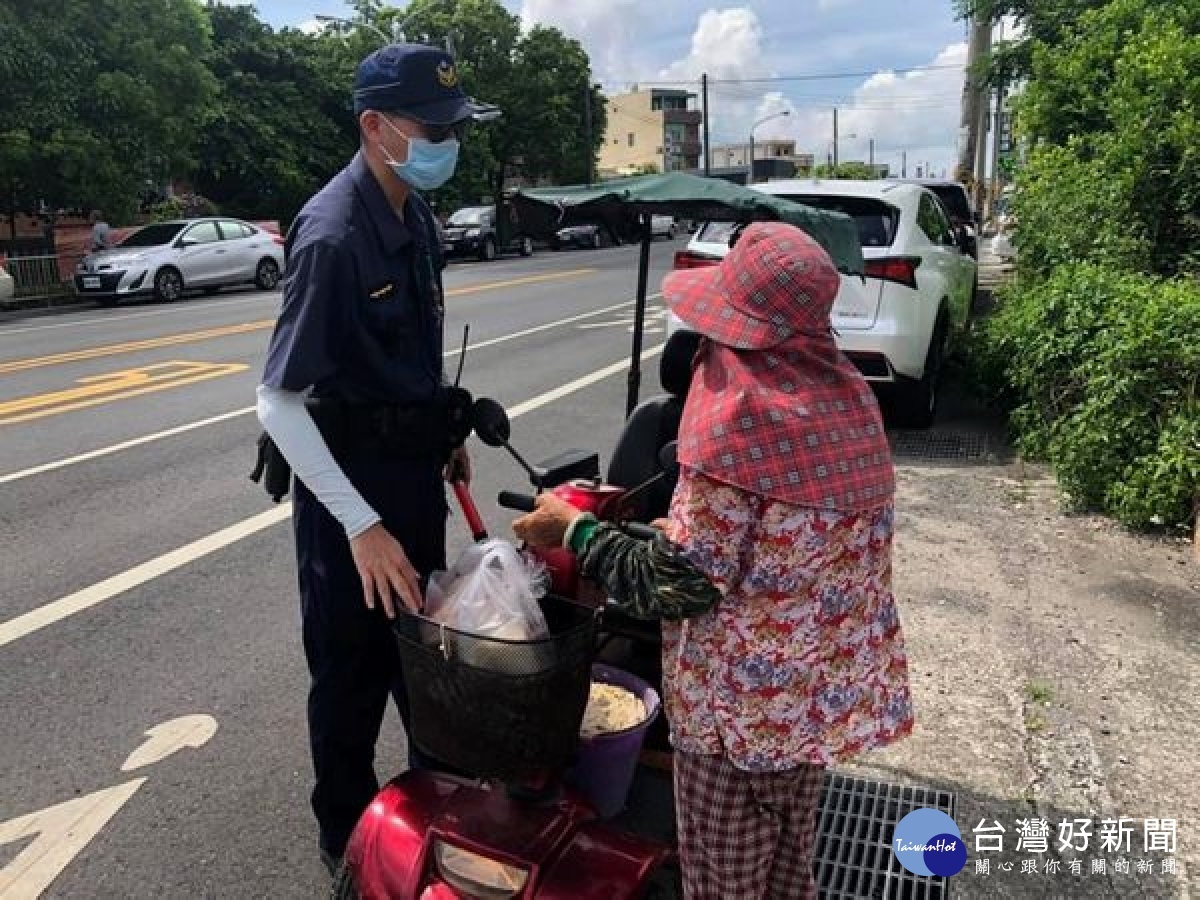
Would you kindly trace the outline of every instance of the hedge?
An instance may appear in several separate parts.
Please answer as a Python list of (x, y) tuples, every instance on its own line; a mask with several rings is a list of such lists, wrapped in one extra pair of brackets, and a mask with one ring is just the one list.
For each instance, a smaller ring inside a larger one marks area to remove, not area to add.
[(997, 313), (980, 328), (976, 353), (983, 384), (1009, 405), (1020, 451), (1051, 463), (1071, 507), (1110, 515), (1137, 529), (1184, 527), (1194, 521), (1200, 486), (1200, 283), (1190, 279), (1169, 280), (1118, 271), (1099, 264), (1067, 264), (1040, 282), (1019, 281), (1002, 292)]

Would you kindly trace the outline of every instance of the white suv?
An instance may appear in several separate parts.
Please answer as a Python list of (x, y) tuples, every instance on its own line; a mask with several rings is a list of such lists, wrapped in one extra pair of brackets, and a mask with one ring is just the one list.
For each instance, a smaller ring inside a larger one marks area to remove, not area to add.
[[(971, 312), (976, 284), (976, 263), (956, 233), (941, 203), (931, 191), (919, 185), (890, 181), (790, 180), (754, 185), (754, 189), (825, 210), (842, 212), (856, 220), (866, 264), (866, 277), (844, 275), (832, 316), (838, 345), (870, 381), (882, 384), (898, 424), (926, 428), (935, 418), (940, 371), (949, 347), (965, 328)], [(727, 253), (733, 224), (710, 222), (699, 229), (686, 250), (676, 254), (676, 268), (713, 264)]]

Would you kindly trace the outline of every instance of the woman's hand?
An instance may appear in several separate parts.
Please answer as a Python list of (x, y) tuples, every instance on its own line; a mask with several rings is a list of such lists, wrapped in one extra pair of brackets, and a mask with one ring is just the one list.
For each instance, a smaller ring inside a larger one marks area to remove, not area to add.
[(580, 510), (553, 494), (543, 493), (536, 498), (537, 507), (535, 511), (519, 518), (513, 522), (513, 530), (517, 537), (533, 547), (547, 548), (561, 546), (566, 532), (574, 520), (582, 514)]

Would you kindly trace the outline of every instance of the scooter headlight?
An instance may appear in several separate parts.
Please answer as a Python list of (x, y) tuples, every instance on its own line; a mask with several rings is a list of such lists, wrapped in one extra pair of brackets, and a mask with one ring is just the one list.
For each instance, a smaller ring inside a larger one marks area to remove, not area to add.
[(438, 841), (435, 847), (435, 858), (439, 876), (452, 887), (468, 896), (482, 900), (505, 900), (519, 895), (528, 881), (529, 874), (527, 870), (501, 863), (450, 844)]

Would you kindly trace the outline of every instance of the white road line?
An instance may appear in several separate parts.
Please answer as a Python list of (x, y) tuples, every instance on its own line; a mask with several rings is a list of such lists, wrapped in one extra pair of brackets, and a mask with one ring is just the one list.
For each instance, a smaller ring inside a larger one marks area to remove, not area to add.
[[(0, 648), (80, 612), (91, 608), (284, 521), (291, 516), (291, 503), (285, 503), (92, 585), (4, 622), (0, 624)], [(625, 359), (608, 366), (517, 405), (509, 411), (509, 418), (515, 419), (623, 371), (629, 365)], [(644, 351), (641, 358), (648, 360), (662, 352), (664, 345), (657, 345)]]
[[(277, 292), (255, 292), (247, 295), (221, 300), (205, 300), (201, 305), (184, 307), (184, 310), (176, 309), (163, 309), (137, 312), (121, 313), (40, 325), (6, 327), (0, 324), (0, 339), (6, 336), (30, 332), (100, 324), (110, 324), (133, 319), (171, 315), (178, 317), (183, 312), (201, 311), (222, 306), (260, 302), (267, 296), (273, 296), (277, 298), (276, 306), (282, 300)], [(494, 264), (487, 269), (491, 273), (525, 268), (514, 259), (511, 265), (506, 266)], [(455, 284), (447, 284), (447, 290), (453, 290), (457, 287), (475, 287), (474, 281), (459, 286), (456, 280)], [(532, 274), (554, 270), (535, 268), (528, 271)], [(476, 274), (472, 272), (452, 272), (466, 276)]]
[(120, 452), (132, 448), (189, 432), (201, 428), (231, 420), (255, 412), (255, 407), (251, 406), (143, 436), (67, 458), (58, 460), (0, 476), (0, 485), (5, 484)]
[[(132, 319), (172, 315), (178, 318), (181, 314), (181, 310), (176, 308), (117, 314), (43, 325), (11, 327), (0, 326), (0, 338), (21, 333), (97, 324), (113, 324)], [(268, 296), (276, 296), (278, 305), (278, 294), (268, 295), (260, 292), (254, 294), (222, 300), (205, 300), (202, 306), (188, 307), (186, 311), (202, 311), (216, 307), (261, 302)]]
[[(66, 458), (42, 464), (0, 476), (0, 485), (14, 482), (106, 456), (244, 416), (255, 412), (255, 407), (250, 406), (129, 440)], [(492, 346), (615, 311), (630, 305), (631, 301), (622, 303), (469, 345), (468, 352)], [(455, 349), (444, 354), (446, 358), (457, 356), (462, 349)]]
[[(515, 418), (562, 398), (628, 369), (629, 365), (628, 360), (622, 360), (613, 364), (518, 405), (509, 410), (509, 418)], [(649, 348), (642, 353), (642, 360), (646, 361), (661, 353), (665, 344)]]
[(0, 624), (0, 647), (70, 616), (92, 607), (285, 520), (290, 516), (291, 504), (284, 504), (219, 531), (83, 589)]

